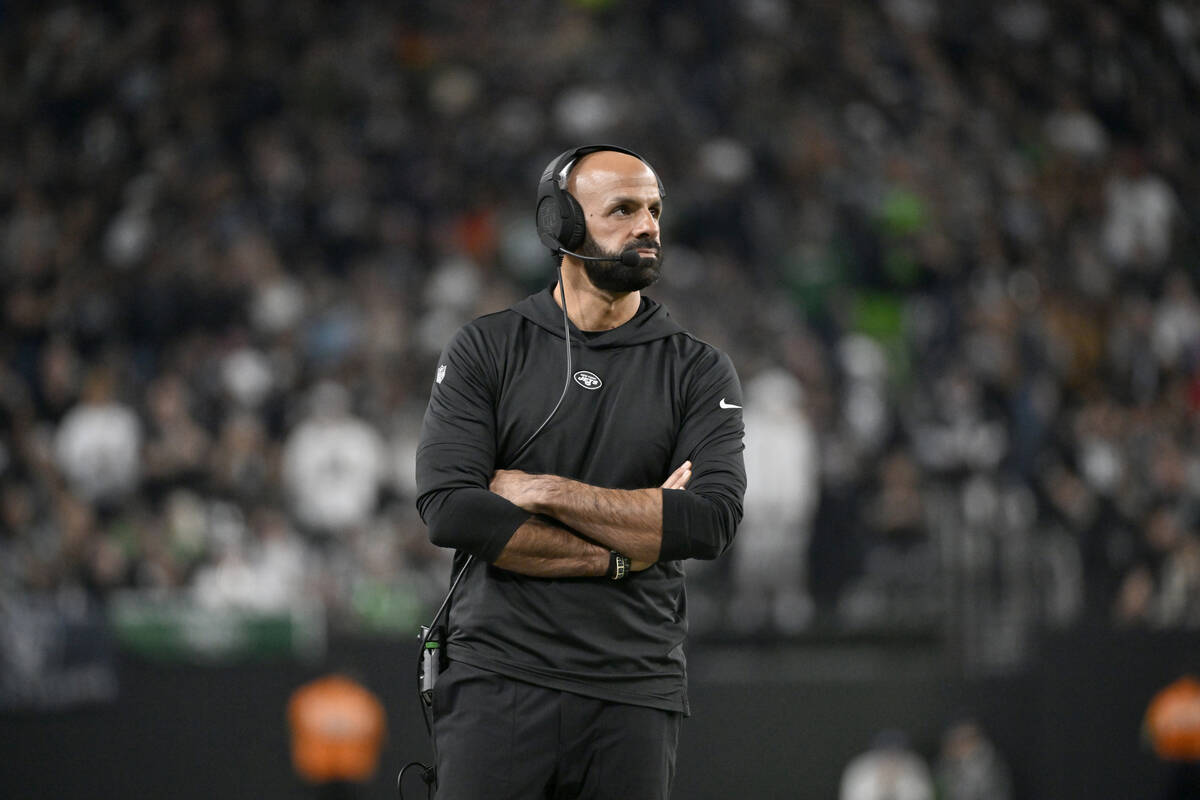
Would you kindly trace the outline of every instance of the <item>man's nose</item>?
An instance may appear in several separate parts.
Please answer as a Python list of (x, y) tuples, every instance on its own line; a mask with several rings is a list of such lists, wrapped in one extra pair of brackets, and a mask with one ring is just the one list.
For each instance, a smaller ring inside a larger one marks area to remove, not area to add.
[(650, 211), (649, 209), (643, 209), (637, 216), (634, 234), (639, 238), (646, 236), (650, 236), (656, 239), (658, 238), (659, 228), (658, 221)]

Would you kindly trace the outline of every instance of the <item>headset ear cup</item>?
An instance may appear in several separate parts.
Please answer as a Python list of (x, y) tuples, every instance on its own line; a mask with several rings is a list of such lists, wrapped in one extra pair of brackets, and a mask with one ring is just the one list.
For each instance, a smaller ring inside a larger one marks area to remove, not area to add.
[(584, 243), (586, 236), (586, 224), (584, 212), (576, 199), (568, 192), (563, 191), (561, 195), (567, 208), (567, 213), (562, 222), (561, 235), (558, 237), (566, 250), (576, 250)]
[(561, 234), (564, 223), (561, 217), (558, 200), (552, 195), (547, 194), (540, 197), (536, 212), (537, 231), (540, 238), (547, 247), (556, 253), (562, 243)]

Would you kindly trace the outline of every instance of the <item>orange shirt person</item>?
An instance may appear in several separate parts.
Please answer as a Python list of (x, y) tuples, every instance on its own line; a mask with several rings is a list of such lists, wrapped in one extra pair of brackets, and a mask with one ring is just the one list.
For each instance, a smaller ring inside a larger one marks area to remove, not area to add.
[(1157, 755), (1163, 760), (1195, 763), (1200, 761), (1200, 681), (1189, 675), (1180, 678), (1158, 692), (1148, 706), (1144, 720), (1144, 730)]
[(386, 732), (385, 714), (382, 704), (373, 693), (344, 676), (330, 675), (301, 686), (292, 695), (288, 704), (288, 721), (291, 733), (291, 747), (294, 766), (300, 777), (314, 784), (366, 782), (374, 774)]

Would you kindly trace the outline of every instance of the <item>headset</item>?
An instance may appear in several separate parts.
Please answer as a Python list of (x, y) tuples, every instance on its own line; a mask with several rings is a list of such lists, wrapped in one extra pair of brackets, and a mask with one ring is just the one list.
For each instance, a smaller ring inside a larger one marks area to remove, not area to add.
[[(585, 260), (609, 260), (584, 256), (571, 252), (586, 241), (586, 225), (583, 211), (578, 202), (565, 188), (567, 177), (578, 159), (590, 153), (608, 151), (623, 153), (637, 158), (654, 172), (660, 197), (666, 196), (662, 180), (645, 159), (628, 149), (611, 145), (591, 145), (565, 151), (550, 162), (542, 174), (538, 187), (536, 217), (538, 236), (557, 258), (558, 285), (562, 301), (566, 369), (563, 387), (557, 402), (543, 421), (515, 452), (511, 460), (516, 460), (538, 436), (559, 410), (569, 388), (572, 371), (571, 338), (565, 291), (561, 271), (561, 255), (566, 254)], [(432, 743), (432, 701), (433, 689), (446, 657), (442, 631), (437, 625), (447, 611), (453, 593), (475, 560), (473, 555), (468, 554), (428, 626), (421, 626), (417, 678), (418, 698), (427, 732)], [(398, 796), (403, 800), (403, 782), (406, 771), (415, 767), (426, 786), (427, 796), (431, 797), (437, 783), (435, 766), (411, 761), (401, 769), (396, 782)], [(626, 254), (622, 254), (621, 260), (625, 263)]]
[(566, 182), (571, 170), (580, 158), (591, 153), (609, 151), (626, 154), (638, 159), (654, 172), (660, 197), (666, 197), (665, 188), (657, 173), (643, 157), (628, 149), (616, 145), (599, 144), (580, 147), (565, 151), (550, 162), (543, 172), (539, 183), (536, 210), (537, 231), (542, 243), (556, 255), (564, 253), (576, 255), (573, 251), (583, 244), (586, 238), (585, 215), (579, 203), (566, 189)]

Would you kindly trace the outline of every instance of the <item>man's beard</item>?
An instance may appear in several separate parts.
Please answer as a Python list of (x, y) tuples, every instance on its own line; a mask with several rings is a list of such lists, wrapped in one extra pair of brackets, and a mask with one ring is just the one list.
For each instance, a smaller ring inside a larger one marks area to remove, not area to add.
[[(581, 255), (606, 259), (602, 261), (584, 261), (583, 265), (590, 282), (599, 290), (617, 293), (624, 293), (641, 290), (656, 282), (660, 278), (663, 253), (660, 245), (651, 238), (641, 238), (634, 241), (620, 251), (607, 251), (601, 248), (589, 234), (578, 250)], [(654, 249), (656, 253), (655, 258), (643, 257), (637, 266), (628, 266), (619, 261), (623, 249), (638, 248)]]

